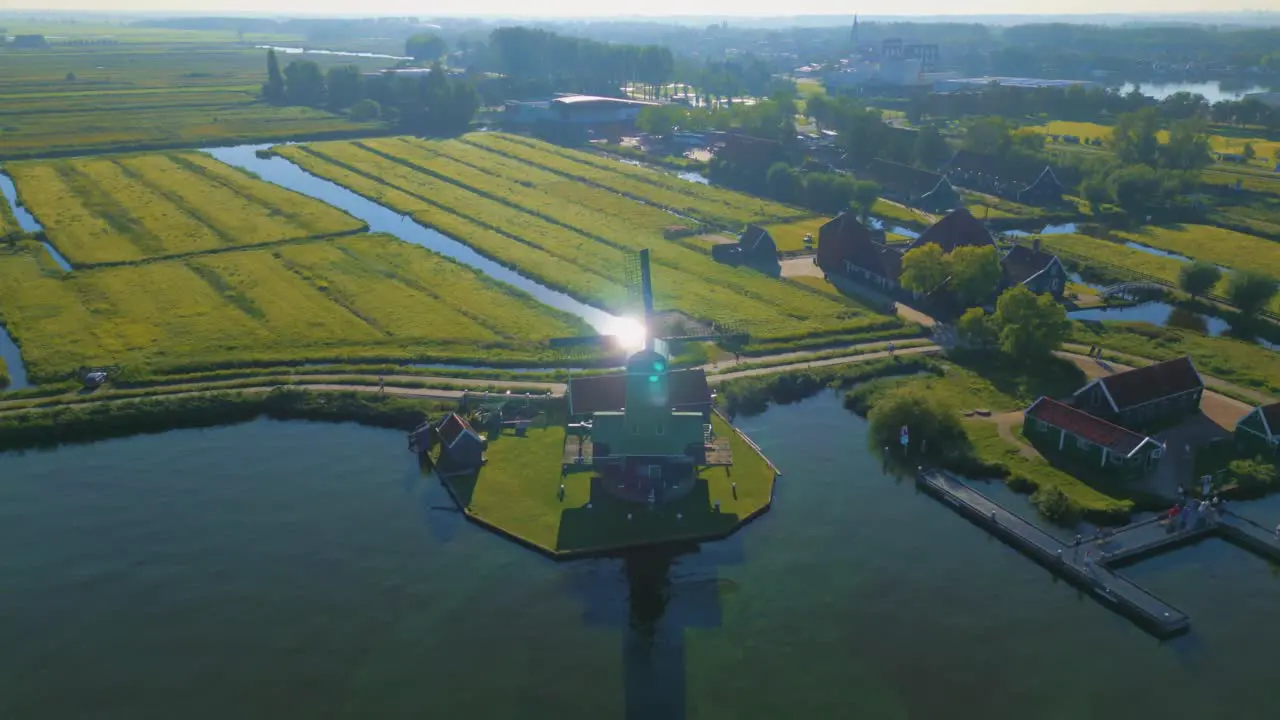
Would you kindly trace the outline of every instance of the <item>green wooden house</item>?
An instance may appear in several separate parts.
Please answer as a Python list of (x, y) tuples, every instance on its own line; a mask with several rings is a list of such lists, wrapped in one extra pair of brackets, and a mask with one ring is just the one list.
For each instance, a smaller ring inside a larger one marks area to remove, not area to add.
[(1103, 474), (1124, 477), (1139, 477), (1152, 469), (1163, 455), (1165, 446), (1158, 441), (1047, 397), (1041, 397), (1024, 412), (1024, 436), (1047, 456), (1058, 458)]
[(1181, 357), (1093, 380), (1075, 393), (1073, 403), (1091, 414), (1128, 427), (1139, 427), (1176, 422), (1186, 416), (1198, 412), (1205, 384), (1189, 357)]
[(1280, 452), (1280, 401), (1269, 405), (1257, 407), (1238, 421), (1235, 431), (1236, 440), (1241, 447), (1254, 451)]

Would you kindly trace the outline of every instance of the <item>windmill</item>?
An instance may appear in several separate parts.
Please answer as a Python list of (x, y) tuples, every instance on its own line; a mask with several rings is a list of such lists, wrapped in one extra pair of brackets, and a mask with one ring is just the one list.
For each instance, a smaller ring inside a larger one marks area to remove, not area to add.
[(712, 323), (711, 332), (689, 333), (659, 337), (653, 330), (654, 322), (653, 295), (650, 266), (650, 250), (644, 249), (628, 256), (625, 271), (629, 307), (640, 309), (641, 316), (640, 325), (636, 332), (643, 335), (638, 344), (630, 332), (558, 338), (550, 340), (551, 347), (558, 350), (567, 357), (580, 357), (584, 354), (594, 355), (600, 348), (652, 351), (669, 358), (669, 343), (673, 341), (711, 341), (722, 342), (729, 339), (744, 342), (749, 335), (737, 324)]

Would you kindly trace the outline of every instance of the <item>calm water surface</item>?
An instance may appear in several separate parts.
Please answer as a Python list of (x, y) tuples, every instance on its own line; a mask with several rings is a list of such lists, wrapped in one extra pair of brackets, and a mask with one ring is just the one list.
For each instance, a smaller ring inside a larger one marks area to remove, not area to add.
[[(831, 394), (739, 420), (784, 471), (774, 511), (731, 539), (685, 554), (646, 553), (559, 565), (463, 522), (436, 483), (422, 476), (400, 433), (351, 426), (259, 421), (234, 427), (176, 432), (0, 458), (0, 718), (549, 718), (983, 718), (1273, 718), (1273, 667), (1280, 636), (1280, 578), (1269, 565), (1232, 547), (1211, 541), (1134, 567), (1127, 572), (1193, 616), (1193, 634), (1163, 645), (906, 484), (886, 477), (864, 448), (866, 427)], [(1256, 514), (1273, 524), (1280, 507), (1273, 503)]]
[[(1069, 312), (1068, 317), (1078, 320), (1103, 321), (1144, 322), (1160, 326), (1189, 330), (1214, 337), (1233, 335), (1233, 328), (1226, 320), (1210, 315), (1194, 312), (1185, 308), (1165, 303), (1152, 301), (1130, 306), (1094, 308)], [(1248, 341), (1272, 350), (1280, 349), (1280, 345), (1258, 337), (1243, 337)]]

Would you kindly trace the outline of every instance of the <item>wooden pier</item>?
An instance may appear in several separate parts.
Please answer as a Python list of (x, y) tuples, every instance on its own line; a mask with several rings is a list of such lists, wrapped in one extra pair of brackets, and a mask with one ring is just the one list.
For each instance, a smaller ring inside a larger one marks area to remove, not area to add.
[(1280, 538), (1276, 532), (1227, 510), (1174, 518), (1161, 517), (1140, 521), (1116, 530), (1070, 542), (1061, 541), (1003, 507), (963, 481), (941, 471), (921, 471), (916, 480), (926, 491), (955, 508), (958, 512), (1070, 582), (1090, 592), (1097, 600), (1132, 619), (1143, 628), (1163, 639), (1189, 630), (1190, 620), (1186, 614), (1118, 574), (1115, 569), (1124, 564), (1215, 536), (1270, 559), (1280, 560)]

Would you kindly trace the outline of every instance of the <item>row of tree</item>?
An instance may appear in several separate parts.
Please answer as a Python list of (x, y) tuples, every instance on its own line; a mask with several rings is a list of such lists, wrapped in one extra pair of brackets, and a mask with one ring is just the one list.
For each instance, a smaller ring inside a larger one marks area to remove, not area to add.
[(480, 100), (473, 86), (464, 79), (451, 79), (437, 61), (427, 73), (388, 73), (365, 77), (355, 65), (331, 67), (324, 73), (314, 61), (294, 60), (281, 71), (275, 51), (267, 50), (267, 80), (262, 87), (262, 97), (272, 104), (305, 106), (348, 112), (353, 119), (363, 121), (381, 118), (407, 132), (436, 135), (452, 135), (466, 131), (480, 106)]
[[(1248, 270), (1240, 270), (1232, 273), (1228, 279), (1226, 289), (1228, 301), (1246, 316), (1253, 316), (1267, 306), (1280, 288), (1277, 280), (1262, 273)], [(1183, 266), (1180, 271), (1179, 280), (1179, 287), (1193, 297), (1203, 297), (1212, 291), (1219, 283), (1223, 276), (1222, 269), (1213, 264), (1204, 262), (1195, 262)]]
[(555, 90), (615, 96), (622, 85), (643, 85), (648, 96), (657, 97), (659, 90), (673, 79), (674, 62), (670, 48), (658, 45), (611, 44), (580, 38), (559, 35), (545, 30), (522, 27), (503, 27), (495, 30), (490, 34), (489, 47), (498, 71), (511, 78), (538, 81)]

